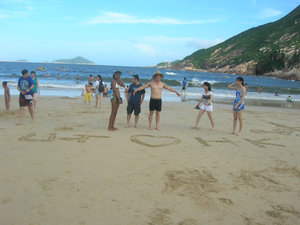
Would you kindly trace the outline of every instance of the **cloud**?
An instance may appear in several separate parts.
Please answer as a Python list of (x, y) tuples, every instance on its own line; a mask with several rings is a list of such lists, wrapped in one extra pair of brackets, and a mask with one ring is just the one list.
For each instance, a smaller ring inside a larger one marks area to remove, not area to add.
[(204, 20), (196, 20), (184, 21), (172, 18), (165, 17), (145, 18), (140, 18), (127, 14), (115, 12), (107, 12), (103, 11), (101, 16), (93, 18), (83, 24), (151, 24), (168, 25), (172, 24), (175, 25), (194, 24), (215, 23), (220, 22), (220, 21), (216, 19)]
[(257, 17), (259, 19), (265, 19), (278, 16), (282, 14), (284, 14), (279, 10), (269, 8), (265, 8), (261, 10)]
[(144, 44), (140, 43), (142, 44), (136, 44), (136, 49), (140, 52), (145, 54), (149, 56), (154, 56), (156, 55), (156, 51), (154, 47), (149, 44)]

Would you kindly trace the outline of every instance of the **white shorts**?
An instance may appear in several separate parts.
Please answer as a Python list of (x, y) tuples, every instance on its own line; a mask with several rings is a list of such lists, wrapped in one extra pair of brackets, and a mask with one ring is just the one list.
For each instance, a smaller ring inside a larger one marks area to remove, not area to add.
[(201, 106), (201, 109), (205, 111), (212, 112), (213, 110), (212, 104), (211, 104), (207, 106), (206, 107), (203, 103)]
[(96, 95), (100, 95), (98, 96), (103, 95), (103, 92), (99, 92), (99, 91), (100, 90), (96, 89), (94, 94)]

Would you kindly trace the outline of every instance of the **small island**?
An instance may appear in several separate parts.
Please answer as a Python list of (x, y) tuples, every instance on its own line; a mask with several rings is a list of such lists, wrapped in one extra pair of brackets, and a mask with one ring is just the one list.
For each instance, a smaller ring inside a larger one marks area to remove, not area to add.
[(52, 63), (65, 64), (78, 64), (91, 65), (95, 65), (95, 63), (83, 57), (79, 56), (71, 59), (60, 59), (52, 61)]

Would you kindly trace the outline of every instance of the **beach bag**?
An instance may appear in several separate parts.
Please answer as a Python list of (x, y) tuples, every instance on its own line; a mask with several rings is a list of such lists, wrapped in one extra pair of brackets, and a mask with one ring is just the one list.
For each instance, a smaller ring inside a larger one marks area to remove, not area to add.
[(104, 92), (104, 86), (102, 82), (99, 84), (98, 91), (100, 92)]

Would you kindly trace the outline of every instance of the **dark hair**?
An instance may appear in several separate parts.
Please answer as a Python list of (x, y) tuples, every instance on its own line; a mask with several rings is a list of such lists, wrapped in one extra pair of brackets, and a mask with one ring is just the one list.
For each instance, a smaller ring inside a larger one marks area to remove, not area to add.
[(28, 70), (27, 69), (23, 69), (22, 71), (22, 75), (25, 75), (27, 73), (28, 75)]
[(90, 77), (93, 77), (92, 73), (91, 75), (90, 73)]
[(35, 71), (31, 71), (30, 74), (32, 74), (32, 73), (36, 75), (36, 72)]
[(186, 80), (186, 77), (184, 77), (184, 80)]
[(244, 86), (244, 81), (243, 77), (237, 77), (237, 79), (235, 80), (241, 81), (243, 86)]
[(93, 83), (89, 82), (88, 84), (92, 86), (93, 86)]
[(133, 75), (134, 78), (138, 81), (139, 81), (139, 75), (135, 74), (137, 75)]
[(7, 86), (7, 81), (3, 81), (2, 85)]
[(203, 85), (208, 87), (208, 90), (211, 91), (211, 87), (210, 83), (206, 82), (204, 82)]
[(103, 81), (102, 77), (101, 76), (101, 75), (96, 76), (99, 78), (101, 82), (100, 83), (104, 82)]
[(115, 76), (119, 75), (119, 76), (123, 73), (120, 71), (116, 71), (115, 73), (114, 71), (113, 77), (115, 80)]

